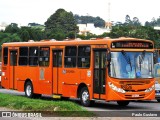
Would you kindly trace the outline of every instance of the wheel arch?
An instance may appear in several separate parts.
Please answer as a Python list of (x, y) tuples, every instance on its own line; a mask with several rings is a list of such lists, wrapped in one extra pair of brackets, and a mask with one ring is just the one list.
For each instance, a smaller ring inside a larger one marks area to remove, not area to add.
[(28, 78), (25, 80), (24, 86), (24, 90), (25, 92), (26, 83), (29, 82), (33, 85), (32, 80)]
[[(85, 87), (88, 89), (87, 85), (85, 83), (80, 83), (77, 90), (77, 98), (80, 98), (80, 92), (81, 92), (81, 89)], [(89, 90), (88, 90), (89, 91)]]

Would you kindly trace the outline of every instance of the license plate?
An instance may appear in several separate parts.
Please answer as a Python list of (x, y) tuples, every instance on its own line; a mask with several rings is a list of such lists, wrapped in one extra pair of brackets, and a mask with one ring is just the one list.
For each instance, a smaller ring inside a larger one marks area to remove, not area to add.
[(132, 97), (139, 97), (139, 94), (133, 94)]

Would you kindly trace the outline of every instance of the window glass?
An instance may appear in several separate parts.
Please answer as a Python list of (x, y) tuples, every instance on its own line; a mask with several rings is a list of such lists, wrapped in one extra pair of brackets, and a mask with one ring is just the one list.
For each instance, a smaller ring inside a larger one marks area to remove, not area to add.
[(90, 66), (90, 46), (79, 46), (78, 49), (78, 67), (85, 68), (89, 68)]
[(53, 54), (53, 67), (62, 67), (62, 50), (56, 50), (58, 51), (54, 51)]
[(33, 66), (37, 66), (38, 64), (38, 51), (39, 51), (38, 47), (30, 47), (29, 50), (29, 65)]
[(49, 61), (50, 51), (49, 47), (41, 47), (40, 50), (39, 63), (40, 66), (49, 66)]
[(19, 50), (19, 65), (28, 65), (28, 47), (20, 47)]
[(128, 52), (123, 51), (119, 52), (111, 52), (111, 60), (110, 64), (109, 75), (112, 77), (123, 79), (127, 79), (144, 78), (152, 78), (154, 77), (153, 60), (153, 53), (151, 52), (144, 52), (146, 51), (140, 52)]
[(75, 46), (67, 46), (65, 49), (65, 67), (76, 67), (76, 61), (77, 47)]
[(17, 66), (17, 50), (12, 50), (14, 51), (10, 51), (10, 66)]
[(6, 47), (4, 48), (3, 49), (3, 59), (4, 65), (7, 65), (8, 63), (8, 48)]

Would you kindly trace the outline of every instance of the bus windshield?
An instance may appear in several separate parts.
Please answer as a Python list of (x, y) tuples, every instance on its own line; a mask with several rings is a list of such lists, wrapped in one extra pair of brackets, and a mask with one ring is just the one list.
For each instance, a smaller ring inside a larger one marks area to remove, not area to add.
[(153, 78), (153, 53), (151, 52), (145, 52), (147, 51), (139, 52), (129, 52), (121, 51), (119, 52), (111, 52), (110, 72), (110, 76), (116, 78), (121, 78), (125, 79), (132, 78)]

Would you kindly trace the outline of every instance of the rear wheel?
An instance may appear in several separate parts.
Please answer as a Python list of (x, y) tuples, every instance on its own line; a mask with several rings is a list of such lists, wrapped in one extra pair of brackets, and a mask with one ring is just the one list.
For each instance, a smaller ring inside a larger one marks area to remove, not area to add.
[(130, 101), (117, 101), (117, 104), (120, 106), (127, 106), (128, 105)]
[(80, 96), (81, 104), (86, 107), (90, 106), (91, 104), (89, 92), (87, 88), (88, 87), (83, 87), (81, 90)]
[(25, 96), (29, 98), (33, 98), (34, 96), (33, 91), (33, 87), (31, 82), (27, 82), (25, 86)]

